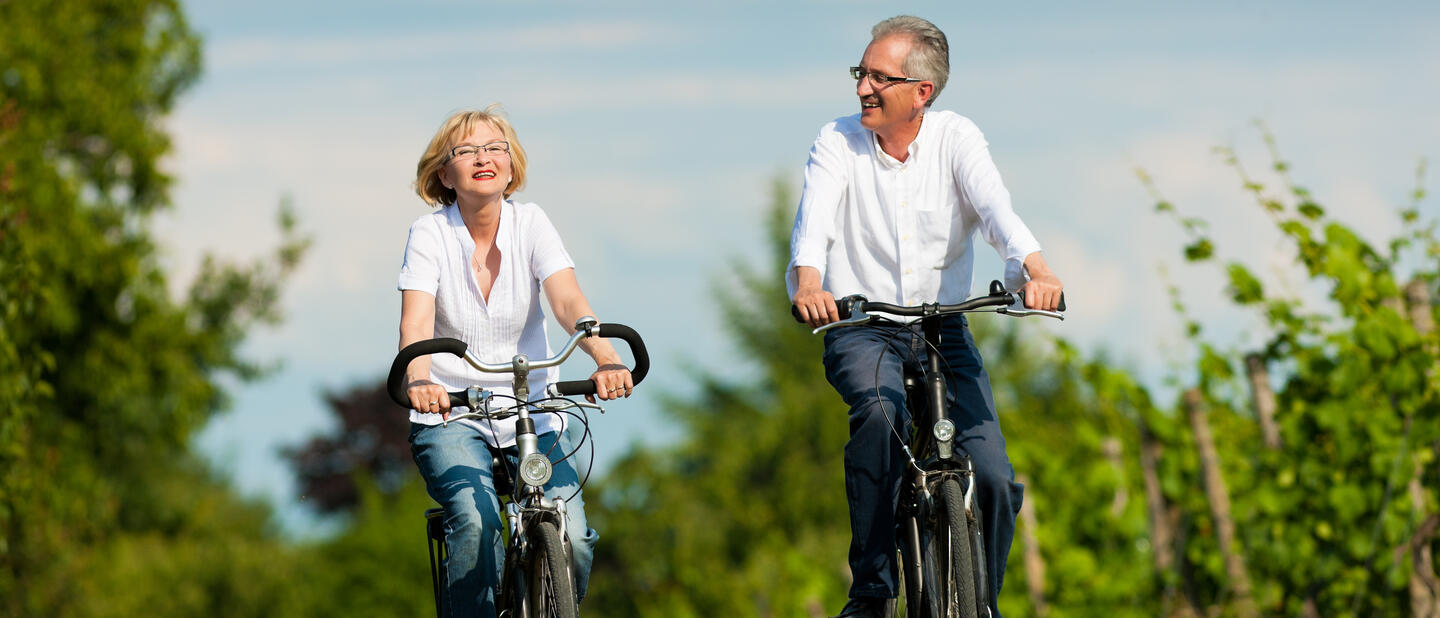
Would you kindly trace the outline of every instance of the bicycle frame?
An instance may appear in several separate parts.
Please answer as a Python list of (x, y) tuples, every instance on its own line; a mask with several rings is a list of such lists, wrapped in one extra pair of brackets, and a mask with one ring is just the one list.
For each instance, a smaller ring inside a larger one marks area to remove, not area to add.
[[(556, 366), (566, 361), (585, 337), (615, 337), (625, 341), (635, 357), (635, 367), (630, 371), (634, 384), (639, 384), (648, 373), (649, 359), (643, 342), (634, 330), (620, 324), (602, 324), (588, 316), (577, 321), (574, 333), (560, 352), (551, 357), (532, 362), (526, 355), (518, 354), (508, 363), (486, 363), (468, 351), (466, 343), (453, 339), (433, 339), (414, 343), (401, 350), (393, 362), (387, 383), (387, 392), (399, 406), (410, 408), (403, 376), (411, 361), (421, 356), (442, 352), (459, 356), (478, 371), (489, 373), (511, 373), (516, 405), (495, 411), (493, 392), (473, 386), (461, 391), (448, 393), (452, 407), (467, 407), (473, 411), (451, 416), (441, 424), (468, 419), (500, 419), (515, 415), (517, 464), (513, 492), (504, 492), (498, 478), (510, 468), (502, 450), (491, 444), (498, 494), (511, 493), (505, 508), (510, 536), (506, 548), (497, 607), (503, 616), (513, 607), (519, 607), (521, 616), (530, 616), (526, 595), (512, 596), (521, 590), (511, 578), (523, 572), (532, 551), (529, 529), (547, 522), (554, 525), (558, 533), (566, 584), (561, 588), (568, 592), (574, 579), (570, 563), (571, 550), (567, 528), (566, 500), (548, 498), (542, 489), (552, 476), (553, 465), (546, 453), (541, 452), (530, 408), (556, 413), (575, 407), (603, 410), (601, 406), (564, 399), (568, 395), (588, 395), (596, 393), (596, 385), (589, 380), (558, 382), (547, 389), (548, 399), (530, 403), (529, 373), (533, 370)], [(434, 542), (439, 530), (437, 509), (427, 510), (427, 534), (431, 539), (432, 576), (436, 589), (437, 614), (444, 615), (440, 582), (445, 579), (443, 563), (437, 566)], [(542, 525), (542, 538), (548, 537)]]
[[(858, 295), (836, 300), (841, 320), (813, 329), (816, 334), (835, 328), (865, 324), (876, 319), (867, 310), (918, 318), (928, 351), (923, 376), (914, 375), (912, 370), (905, 370), (906, 407), (910, 411), (912, 432), (909, 441), (896, 432), (909, 460), (903, 476), (896, 516), (901, 531), (897, 542), (904, 566), (905, 588), (908, 614), (919, 616), (923, 606), (932, 596), (924, 587), (939, 579), (927, 577), (920, 557), (931, 532), (925, 523), (936, 513), (946, 509), (937, 505), (934, 490), (954, 477), (963, 489), (963, 511), (974, 527), (967, 526), (968, 540), (959, 547), (975, 547), (972, 555), (981, 557), (972, 564), (977, 605), (988, 609), (990, 602), (982, 536), (979, 531), (980, 511), (974, 501), (974, 465), (968, 454), (956, 454), (954, 447), (955, 428), (947, 413), (947, 390), (939, 349), (942, 320), (948, 316), (976, 312), (995, 312), (1014, 316), (1041, 315), (1064, 320), (1063, 313), (1025, 308), (1023, 294), (1007, 292), (998, 281), (992, 281), (989, 296), (974, 298), (955, 305), (927, 304), (915, 307), (872, 302)], [(930, 607), (930, 612), (948, 615), (949, 609)], [(1059, 303), (1060, 312), (1065, 310), (1063, 295)], [(792, 314), (799, 320), (799, 311), (792, 306)], [(909, 324), (896, 324), (901, 328), (909, 328)]]
[[(913, 428), (910, 446), (912, 458), (902, 481), (900, 500), (897, 516), (901, 530), (900, 549), (904, 558), (907, 603), (918, 603), (927, 596), (927, 582), (920, 559), (922, 552), (922, 522), (933, 508), (933, 490), (945, 477), (956, 477), (964, 489), (964, 506), (967, 512), (972, 510), (974, 491), (974, 466), (968, 454), (955, 453), (953, 446), (953, 424), (946, 439), (937, 438), (937, 428), (942, 420), (948, 423), (947, 404), (947, 388), (939, 354), (934, 352), (940, 343), (940, 325), (944, 315), (934, 311), (935, 306), (930, 306), (928, 314), (921, 318), (921, 330), (929, 351), (923, 375), (906, 375), (906, 398)], [(977, 580), (985, 580), (984, 563), (976, 565), (980, 571)]]

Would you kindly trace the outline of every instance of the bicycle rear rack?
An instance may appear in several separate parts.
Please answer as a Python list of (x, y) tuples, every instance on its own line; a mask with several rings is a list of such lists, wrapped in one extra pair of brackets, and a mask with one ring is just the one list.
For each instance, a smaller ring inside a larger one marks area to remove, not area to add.
[(444, 602), (444, 592), (448, 578), (446, 563), (448, 557), (444, 540), (444, 509), (438, 507), (425, 510), (427, 542), (429, 548), (432, 582), (436, 606), (436, 615), (440, 618), (448, 618), (449, 614), (446, 610), (447, 606)]

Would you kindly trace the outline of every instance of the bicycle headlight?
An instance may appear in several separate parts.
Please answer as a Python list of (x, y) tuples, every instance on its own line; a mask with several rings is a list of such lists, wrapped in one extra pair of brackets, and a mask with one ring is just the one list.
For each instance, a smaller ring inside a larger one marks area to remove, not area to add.
[(933, 434), (937, 441), (942, 442), (949, 442), (953, 440), (956, 430), (954, 423), (947, 419), (941, 419), (934, 424), (933, 429)]
[(936, 440), (937, 453), (940, 458), (948, 460), (952, 458), (954, 453), (953, 445), (952, 441), (955, 436), (956, 431), (954, 423), (947, 419), (940, 419), (933, 426), (933, 434)]
[(522, 459), (519, 465), (519, 474), (523, 482), (532, 486), (543, 486), (552, 476), (552, 464), (546, 455), (542, 453), (534, 453)]

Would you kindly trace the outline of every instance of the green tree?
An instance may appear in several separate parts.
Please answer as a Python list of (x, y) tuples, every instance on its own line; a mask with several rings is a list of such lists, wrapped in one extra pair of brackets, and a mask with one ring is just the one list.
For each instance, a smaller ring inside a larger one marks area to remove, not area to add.
[[(1328, 214), (1307, 189), (1295, 182), (1266, 132), (1277, 190), (1249, 174), (1232, 150), (1222, 151), (1247, 189), (1293, 247), (1300, 275), (1329, 292), (1326, 301), (1318, 304), (1265, 289), (1250, 267), (1238, 261), (1224, 261), (1202, 222), (1180, 217), (1174, 205), (1157, 198), (1157, 211), (1176, 217), (1191, 236), (1186, 258), (1222, 267), (1229, 278), (1228, 296), (1236, 306), (1252, 310), (1269, 332), (1264, 340), (1249, 343), (1251, 350), (1225, 350), (1205, 340), (1198, 326), (1190, 329), (1198, 357), (1194, 375), (1184, 377), (1224, 439), (1217, 445), (1237, 527), (1240, 558), (1254, 581), (1253, 598), (1260, 611), (1279, 614), (1364, 615), (1429, 614), (1436, 611), (1433, 549), (1437, 517), (1435, 460), (1440, 438), (1440, 399), (1435, 380), (1440, 342), (1435, 331), (1432, 298), (1440, 271), (1440, 247), (1431, 224), (1420, 217), (1424, 167), (1410, 204), (1400, 210), (1404, 233), (1379, 248)], [(1194, 487), (1168, 493), (1189, 516), (1194, 543), (1184, 557), (1199, 578), (1210, 581), (1195, 594), (1198, 604), (1243, 613), (1232, 567), (1215, 550), (1217, 518), (1208, 514)], [(1272, 401), (1267, 388), (1252, 389), (1255, 384), (1279, 384)], [(1274, 432), (1262, 427), (1273, 407)], [(1244, 381), (1245, 372), (1261, 372), (1262, 380)], [(1249, 363), (1243, 362), (1247, 351), (1256, 351)]]
[(1103, 356), (1089, 360), (1065, 342), (1027, 334), (1026, 323), (978, 319), (971, 321), (986, 360), (1013, 467), (1026, 488), (1024, 499), (1032, 513), (1020, 517), (1000, 601), (1007, 616), (1056, 615), (1119, 615), (1152, 616), (1163, 612), (1162, 581), (1156, 578), (1148, 529), (1144, 475), (1139, 454), (1143, 442), (1137, 421), (1158, 416), (1147, 391), (1126, 371), (1114, 369)]
[[(362, 469), (357, 468), (354, 480), (359, 496), (347, 514), (348, 521), (343, 531), (333, 538), (306, 544), (297, 559), (296, 571), (305, 575), (300, 601), (292, 615), (310, 617), (333, 616), (427, 616), (435, 613), (426, 543), (424, 511), (437, 505), (428, 496), (418, 474), (412, 470), (413, 480), (399, 487), (383, 487), (370, 479)], [(398, 410), (390, 403), (390, 411)], [(397, 422), (404, 424), (402, 415)]]
[[(152, 213), (169, 205), (170, 179), (158, 164), (171, 145), (159, 123), (200, 70), (200, 44), (174, 0), (63, 0), (54, 2), (0, 2), (0, 612), (13, 615), (76, 615), (128, 613), (121, 608), (192, 615), (229, 607), (229, 613), (259, 613), (280, 603), (271, 582), (281, 582), (285, 551), (272, 536), (267, 510), (236, 498), (189, 449), (190, 439), (227, 401), (215, 378), (222, 372), (253, 379), (261, 370), (237, 354), (238, 345), (252, 325), (275, 321), (279, 283), (304, 252), (305, 241), (294, 236), (292, 218), (281, 216), (285, 236), (274, 258), (239, 266), (207, 260), (183, 302), (172, 299), (147, 226)], [(271, 578), (249, 582), (239, 579), (240, 572)]]

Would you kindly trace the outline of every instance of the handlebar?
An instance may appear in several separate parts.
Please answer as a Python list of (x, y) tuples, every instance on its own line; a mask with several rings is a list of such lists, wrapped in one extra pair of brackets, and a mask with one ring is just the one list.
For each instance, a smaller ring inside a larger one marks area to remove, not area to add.
[[(635, 330), (622, 324), (599, 324), (593, 321), (582, 321), (561, 351), (549, 358), (531, 361), (520, 355), (508, 363), (485, 363), (470, 353), (465, 342), (451, 338), (438, 338), (415, 342), (400, 350), (393, 362), (387, 380), (387, 392), (395, 403), (407, 409), (411, 407), (405, 383), (405, 372), (411, 362), (418, 357), (439, 353), (446, 353), (461, 357), (474, 368), (484, 373), (509, 373), (523, 375), (534, 369), (548, 368), (563, 363), (573, 352), (581, 340), (587, 337), (617, 338), (626, 342), (635, 360), (635, 367), (630, 370), (634, 384), (639, 384), (648, 373), (650, 362), (644, 342)], [(552, 394), (562, 396), (593, 395), (597, 387), (591, 379), (558, 382), (551, 387)], [(451, 407), (467, 407), (471, 405), (466, 391), (448, 392)]]
[[(925, 304), (917, 306), (904, 306), (880, 302), (870, 301), (862, 296), (856, 295), (835, 299), (840, 321), (830, 323), (815, 329), (816, 333), (833, 328), (867, 322), (874, 318), (868, 312), (879, 312), (906, 317), (924, 317), (934, 315), (944, 315), (983, 311), (990, 311), (1015, 316), (1040, 315), (1063, 320), (1066, 306), (1063, 291), (1056, 311), (1052, 311), (1024, 308), (1024, 290), (1012, 292), (1006, 290), (998, 280), (991, 282), (989, 295), (967, 300), (958, 304)], [(798, 307), (791, 305), (791, 312), (796, 321), (803, 322)]]
[[(635, 330), (623, 324), (600, 324), (596, 336), (620, 339), (626, 343), (635, 359), (635, 367), (630, 370), (634, 385), (638, 385), (648, 373), (650, 364), (647, 350), (643, 341)], [(594, 395), (598, 390), (592, 379), (577, 380), (557, 382), (553, 387), (556, 394), (562, 396), (575, 396)]]

